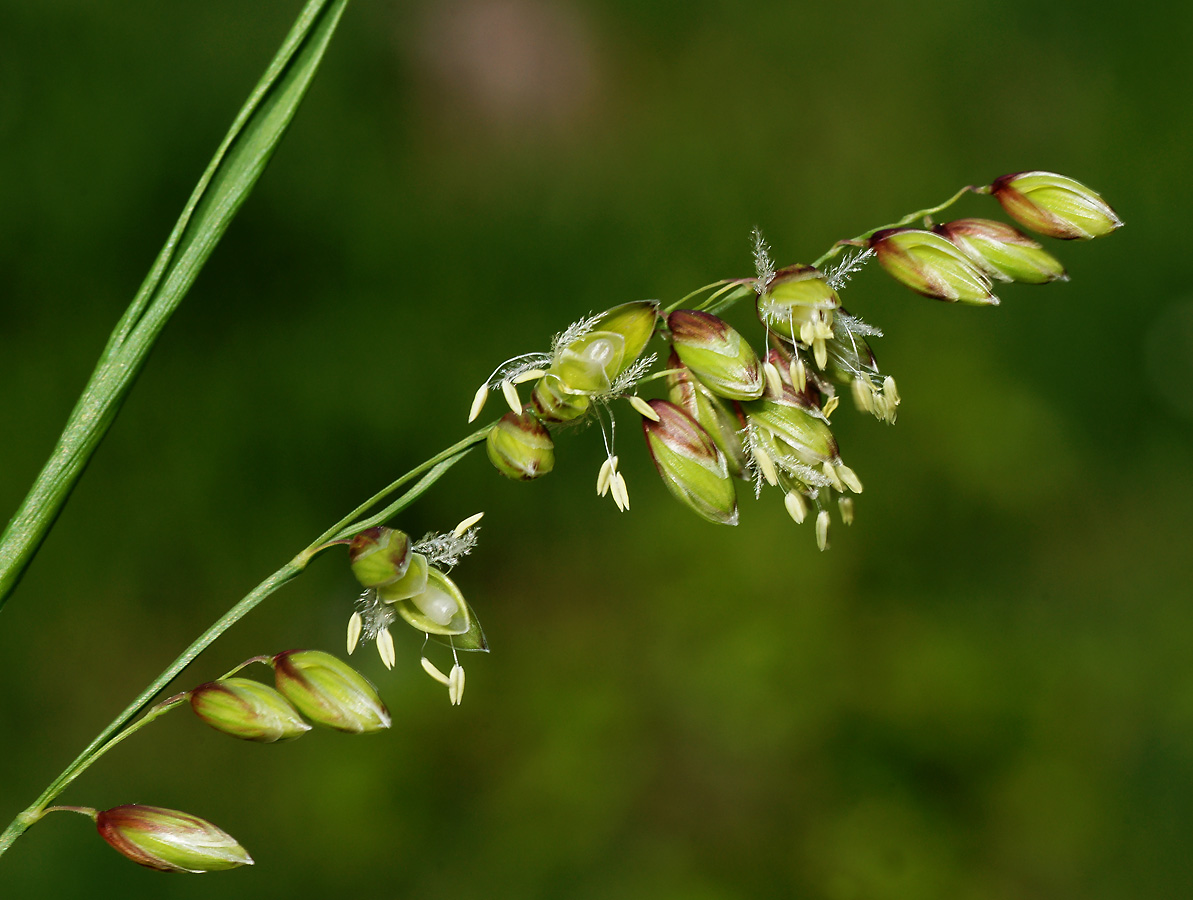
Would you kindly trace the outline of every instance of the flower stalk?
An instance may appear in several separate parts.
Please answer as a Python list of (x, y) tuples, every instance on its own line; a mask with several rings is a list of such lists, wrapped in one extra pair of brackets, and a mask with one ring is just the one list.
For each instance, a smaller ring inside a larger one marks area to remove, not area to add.
[[(363, 503), (328, 529), (292, 559), (259, 584), (207, 629), (189, 646), (80, 753), (28, 808), (18, 814), (0, 835), (0, 857), (33, 824), (43, 816), (52, 802), (77, 778), (104, 754), (160, 716), (186, 701), (186, 694), (180, 694), (151, 707), (155, 698), (213, 642), (267, 598), (301, 574), (316, 555), (343, 540), (392, 517), (413, 503), (477, 445), (485, 440), (491, 426), (485, 426), (409, 471)], [(420, 479), (375, 515), (359, 518), (416, 478)]]

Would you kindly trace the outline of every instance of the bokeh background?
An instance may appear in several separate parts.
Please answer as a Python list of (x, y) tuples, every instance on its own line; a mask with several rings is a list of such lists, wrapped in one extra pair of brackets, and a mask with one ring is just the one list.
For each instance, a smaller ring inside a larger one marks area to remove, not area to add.
[[(122, 860), (73, 815), (46, 818), (0, 862), (0, 896), (498, 898), (823, 898), (827, 900), (1188, 897), (1193, 889), (1193, 391), (1193, 296), (1186, 255), (1193, 127), (1193, 6), (1168, 3), (825, 3), (617, 0), (355, 2), (280, 152), (158, 345), (140, 382), (0, 623), (0, 815), (6, 822), (206, 624), (361, 498), (462, 434), (474, 387), (506, 356), (541, 347), (569, 321), (628, 299), (677, 297), (717, 277), (750, 274), (748, 230), (761, 226), (782, 264), (812, 259), (831, 243), (1009, 171), (1040, 168), (1069, 173), (1103, 192), (1128, 226), (1095, 244), (1051, 244), (1073, 275), (1068, 285), (1006, 287), (1000, 309), (953, 308), (916, 297), (869, 268), (846, 291), (845, 304), (887, 332), (875, 349), (905, 398), (893, 429), (843, 408), (834, 419), (845, 457), (867, 484), (852, 529), (836, 528), (828, 554), (788, 520), (776, 493), (744, 499), (740, 528), (711, 527), (674, 504), (655, 476), (626, 409), (619, 446), (634, 505), (624, 516), (591, 489), (603, 454), (595, 428), (562, 437), (553, 475), (530, 485), (505, 481), (475, 454), (398, 523), (416, 535), (485, 509), (481, 548), (454, 573), (484, 622), (494, 652), (468, 659), (468, 694), (458, 710), (418, 667), (419, 635), (398, 629), (398, 667), (387, 673), (372, 652), (355, 657), (394, 711), (393, 730), (371, 740), (318, 732), (287, 746), (242, 745), (176, 712), (109, 755), (62, 798), (100, 808), (136, 801), (192, 810), (234, 832), (258, 859), (256, 868), (196, 878), (158, 876)], [(0, 512), (10, 515), (48, 452), (111, 327), (139, 283), (207, 159), (297, 11), (299, 2), (1, 0), (0, 30)], [(202, 656), (182, 688), (215, 676), (247, 656), (302, 645), (338, 651), (355, 589), (342, 557), (331, 552)], [(972, 197), (960, 214), (995, 213), (993, 203)]]

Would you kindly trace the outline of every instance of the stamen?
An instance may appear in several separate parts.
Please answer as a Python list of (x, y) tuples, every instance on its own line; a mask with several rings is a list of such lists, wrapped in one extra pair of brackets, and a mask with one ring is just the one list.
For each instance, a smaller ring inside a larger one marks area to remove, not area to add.
[(774, 464), (769, 455), (755, 447), (751, 447), (752, 454), (766, 482), (773, 486), (778, 484), (778, 474)]
[(465, 673), (463, 667), (457, 662), (453, 667), (450, 673), (448, 683), (450, 703), (454, 706), (458, 706), (461, 702), (465, 684)]
[(469, 423), (473, 422), (480, 414), (487, 400), (489, 392), (489, 388), (487, 383), (481, 385), (474, 397), (471, 407), (468, 419)]
[(510, 379), (511, 384), (518, 385), (544, 377), (547, 373), (544, 369), (534, 368), (526, 371)]
[(501, 382), (501, 388), (507, 403), (512, 411), (518, 416), (522, 413), (523, 407), (516, 389), (512, 383), (506, 379)]
[(860, 494), (863, 489), (862, 485), (855, 472), (847, 466), (842, 465), (837, 468), (837, 473), (840, 479), (852, 492)]
[(628, 399), (632, 407), (643, 416), (648, 419), (656, 422), (660, 421), (660, 417), (648, 403), (640, 397), (636, 395), (631, 395)]
[(454, 537), (458, 538), (479, 522), (485, 516), (483, 511), (463, 519), (455, 528), (452, 533)]
[(763, 368), (766, 380), (772, 391), (777, 394), (782, 394), (783, 390), (783, 384), (778, 369), (773, 363), (767, 361), (763, 363)]
[(609, 489), (611, 476), (615, 470), (617, 461), (617, 457), (607, 457), (602, 464), (598, 475), (597, 484), (597, 490), (598, 496), (605, 496)]
[(825, 510), (821, 510), (818, 514), (816, 522), (816, 537), (819, 550), (823, 551), (827, 549), (828, 543), (828, 532), (830, 521), (829, 513)]
[(396, 654), (392, 636), (387, 628), (382, 628), (378, 633), (376, 639), (377, 648), (382, 661), (385, 665), (387, 669), (392, 669), (396, 661)]
[(852, 498), (845, 496), (841, 496), (838, 501), (842, 522), (847, 526), (852, 524), (854, 519), (854, 502)]
[(802, 524), (806, 517), (807, 507), (805, 500), (798, 492), (793, 491), (786, 494), (784, 501), (785, 508), (793, 520), (798, 524)]
[(449, 677), (440, 671), (426, 656), (421, 658), (421, 664), (424, 670), (434, 679), (445, 686), (450, 686), (450, 681)]

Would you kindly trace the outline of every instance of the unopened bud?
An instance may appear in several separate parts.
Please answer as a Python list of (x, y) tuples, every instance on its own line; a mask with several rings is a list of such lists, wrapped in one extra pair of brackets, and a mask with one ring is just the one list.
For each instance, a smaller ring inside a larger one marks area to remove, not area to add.
[(1038, 284), (1067, 279), (1063, 265), (1037, 242), (1010, 226), (997, 221), (975, 218), (959, 220), (936, 226), (935, 230), (951, 242), (993, 279), (1006, 282), (1012, 281)]
[(517, 480), (531, 480), (551, 472), (554, 464), (554, 444), (545, 426), (529, 413), (518, 415), (511, 412), (505, 414), (488, 433), (487, 440), (487, 451), (489, 459), (502, 474)]
[(799, 405), (785, 401), (766, 399), (742, 405), (750, 424), (774, 437), (780, 444), (785, 455), (790, 455), (806, 466), (819, 467), (838, 458), (837, 444), (829, 427), (823, 419)]
[(870, 238), (870, 246), (877, 254), (880, 264), (891, 276), (919, 294), (941, 300), (986, 305), (994, 305), (999, 301), (991, 292), (989, 279), (969, 258), (943, 237), (930, 231), (906, 228), (893, 228), (880, 231)]
[(747, 455), (739, 435), (746, 423), (736, 403), (717, 397), (701, 385), (673, 352), (668, 363), (669, 373), (667, 377), (669, 399), (695, 419), (707, 432), (724, 455), (730, 475), (736, 478), (745, 477)]
[(427, 634), (450, 635), (461, 635), (469, 632), (472, 627), (471, 611), (460, 590), (448, 576), (436, 568), (430, 567), (425, 589), (415, 596), (396, 602), (393, 607), (411, 626)]
[(348, 733), (370, 733), (388, 728), (391, 723), (390, 714), (374, 688), (361, 674), (331, 654), (315, 650), (290, 650), (277, 655), (272, 659), (278, 689), (302, 714), (315, 723)]
[(96, 817), (96, 827), (101, 837), (116, 850), (140, 865), (160, 871), (198, 873), (223, 870), (254, 864), (252, 858), (234, 838), (211, 823), (187, 813), (158, 807), (129, 804), (99, 812)]
[(189, 692), (189, 702), (196, 715), (213, 728), (226, 734), (249, 741), (269, 743), (294, 739), (309, 731), (310, 727), (284, 697), (271, 687), (247, 678), (232, 677), (201, 685)]
[(660, 420), (643, 419), (643, 429), (652, 458), (666, 487), (682, 503), (707, 520), (719, 524), (736, 525), (738, 521), (736, 496), (724, 456), (706, 431), (687, 413), (675, 404), (661, 400), (651, 400), (651, 404)]
[(560, 423), (573, 420), (586, 413), (590, 405), (589, 394), (569, 390), (559, 375), (548, 373), (536, 383), (532, 393), (532, 404), (541, 421), (553, 423)]
[(352, 571), (364, 588), (378, 587), (394, 583), (405, 575), (411, 556), (411, 541), (405, 532), (385, 527), (374, 527), (361, 532), (354, 537), (349, 545), (349, 555)]
[(990, 187), (990, 191), (1011, 217), (1024, 226), (1041, 234), (1060, 239), (1090, 239), (1108, 234), (1124, 224), (1114, 211), (1098, 194), (1079, 182), (1055, 173), (1032, 171), (1005, 175), (995, 180)]
[(801, 341), (811, 346), (817, 340), (831, 336), (833, 313), (840, 305), (839, 296), (814, 266), (795, 265), (777, 271), (764, 288), (758, 299), (757, 306), (759, 317), (769, 330), (793, 342)]
[(675, 352), (686, 367), (715, 394), (733, 400), (749, 400), (761, 396), (765, 388), (765, 380), (761, 363), (756, 353), (742, 335), (717, 316), (704, 312), (689, 310), (679, 310), (668, 316), (668, 326), (671, 332)]

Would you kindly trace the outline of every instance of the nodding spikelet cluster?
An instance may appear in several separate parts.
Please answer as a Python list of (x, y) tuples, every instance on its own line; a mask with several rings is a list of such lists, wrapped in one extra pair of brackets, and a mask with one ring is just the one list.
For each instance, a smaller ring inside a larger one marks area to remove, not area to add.
[[(843, 459), (830, 422), (846, 385), (857, 408), (893, 425), (901, 400), (894, 378), (880, 370), (869, 342), (883, 332), (844, 310), (839, 293), (870, 259), (911, 290), (937, 300), (994, 306), (993, 282), (1041, 284), (1068, 279), (1063, 266), (1043, 246), (1007, 223), (973, 217), (934, 225), (925, 212), (836, 245), (822, 260), (847, 246), (858, 248), (824, 270), (812, 265), (775, 266), (763, 234), (753, 230), (754, 277), (725, 280), (688, 296), (711, 293), (693, 308), (661, 311), (657, 301), (630, 302), (580, 320), (554, 337), (547, 352), (528, 353), (500, 363), (475, 395), (468, 421), (478, 418), (492, 389), (499, 389), (510, 409), (486, 431), (488, 457), (503, 474), (522, 481), (540, 477), (554, 469), (553, 428), (597, 420), (607, 453), (596, 480), (598, 495), (610, 495), (620, 511), (629, 510), (629, 492), (614, 445), (614, 401), (625, 400), (639, 416), (648, 451), (665, 486), (679, 502), (711, 523), (738, 524), (737, 482), (751, 483), (756, 494), (778, 487), (785, 510), (798, 525), (811, 517), (817, 546), (827, 549), (833, 509), (843, 524), (852, 524), (862, 481)], [(448, 531), (413, 540), (402, 530), (385, 527), (364, 529), (347, 542), (352, 572), (364, 588), (348, 621), (347, 648), (350, 655), (362, 639), (374, 642), (385, 668), (394, 668), (398, 654), (390, 628), (400, 619), (431, 640), (449, 648), (453, 663), (447, 674), (423, 654), (419, 666), (460, 705), (466, 681), (459, 652), (489, 650), (479, 620), (448, 572), (477, 546), (479, 512)], [(168, 708), (185, 702), (213, 729), (244, 740), (267, 743), (297, 739), (316, 725), (351, 733), (373, 733), (390, 727), (391, 716), (373, 686), (356, 670), (322, 650), (292, 650), (250, 659), (227, 675), (162, 702)], [(143, 866), (163, 871), (205, 872), (253, 864), (240, 843), (211, 823), (179, 810), (127, 804), (104, 811), (62, 806), (91, 816), (101, 836), (118, 851)], [(1097, 193), (1064, 175), (1035, 171), (1010, 174), (972, 192), (994, 197), (1018, 224), (1051, 238), (1082, 241), (1110, 233), (1123, 223)], [(762, 330), (759, 350), (717, 313), (751, 294)], [(276, 687), (235, 675), (251, 662), (272, 666)], [(656, 335), (670, 344), (665, 368), (650, 376), (658, 356), (644, 351)], [(661, 378), (666, 397), (644, 398), (636, 389)], [(519, 387), (533, 384), (525, 402)], [(906, 226), (922, 215), (923, 228)]]
[[(629, 510), (629, 493), (614, 445), (613, 401), (625, 399), (639, 416), (651, 457), (667, 489), (685, 506), (711, 522), (736, 525), (738, 518), (734, 479), (752, 482), (757, 494), (767, 487), (779, 487), (786, 510), (797, 524), (812, 516), (818, 547), (827, 548), (831, 509), (847, 525), (855, 518), (854, 495), (862, 492), (861, 479), (843, 462), (830, 424), (844, 387), (856, 408), (887, 424), (895, 424), (902, 399), (894, 378), (880, 369), (870, 343), (883, 332), (843, 308), (839, 293), (872, 258), (896, 280), (923, 296), (978, 305), (996, 305), (993, 282), (1043, 283), (1068, 279), (1061, 264), (1035, 241), (1007, 223), (973, 218), (934, 224), (925, 211), (921, 228), (907, 226), (915, 217), (838, 244), (822, 259), (840, 258), (824, 268), (804, 264), (776, 267), (770, 246), (757, 228), (751, 233), (755, 276), (723, 281), (688, 296), (711, 292), (692, 308), (661, 311), (653, 301), (625, 304), (575, 323), (553, 339), (549, 352), (516, 357), (499, 366), (478, 392), (469, 419), (476, 419), (491, 388), (500, 387), (511, 409), (489, 430), (489, 459), (507, 476), (525, 481), (548, 473), (554, 466), (553, 430), (563, 425), (594, 420), (601, 425), (607, 452), (596, 481), (599, 496), (610, 495), (620, 511)], [(1097, 194), (1074, 180), (1050, 173), (1028, 172), (1003, 176), (984, 188), (967, 188), (934, 213), (967, 192), (993, 196), (1018, 224), (1059, 239), (1086, 239), (1111, 232), (1123, 223)], [(764, 336), (760, 351), (717, 313), (752, 293)], [(655, 334), (669, 342), (670, 352), (664, 370), (649, 376), (656, 355), (643, 352)], [(646, 399), (634, 391), (655, 378), (665, 378), (666, 398)], [(533, 380), (530, 402), (523, 402), (518, 386)]]

